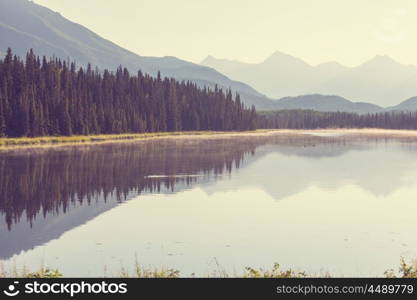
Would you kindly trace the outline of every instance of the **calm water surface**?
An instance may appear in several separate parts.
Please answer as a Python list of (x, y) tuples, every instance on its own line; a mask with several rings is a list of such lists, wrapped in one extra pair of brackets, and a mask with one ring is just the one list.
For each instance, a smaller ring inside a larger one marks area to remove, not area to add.
[(262, 137), (161, 140), (94, 146), (84, 146), (24, 151), (17, 153), (0, 153), (0, 261), (4, 268), (23, 267), (38, 269), (41, 264), (58, 269), (66, 276), (119, 276), (122, 267), (133, 270), (135, 259), (144, 267), (168, 267), (181, 270), (182, 276), (204, 276), (225, 270), (231, 275), (241, 273), (245, 266), (270, 268), (275, 261), (282, 265), (318, 275), (328, 272), (341, 276), (381, 276), (385, 270), (398, 267), (400, 257), (417, 258), (417, 140), (412, 138), (364, 137), (332, 134), (318, 135), (303, 134)]

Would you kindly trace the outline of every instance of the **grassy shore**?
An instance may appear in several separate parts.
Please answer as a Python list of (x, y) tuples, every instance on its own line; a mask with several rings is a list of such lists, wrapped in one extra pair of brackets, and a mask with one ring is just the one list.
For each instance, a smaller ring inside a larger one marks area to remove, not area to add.
[[(246, 267), (244, 272), (240, 274), (231, 274), (219, 267), (219, 269), (208, 275), (204, 278), (314, 278), (320, 277), (325, 278), (335, 277), (328, 273), (320, 276), (316, 275), (312, 276), (304, 272), (291, 269), (282, 270), (279, 264), (274, 264), (271, 269), (267, 269)], [(116, 277), (119, 278), (179, 278), (196, 277), (195, 275), (187, 276), (182, 276), (179, 270), (167, 268), (144, 268), (136, 262), (131, 271), (123, 268)], [(57, 278), (66, 277), (58, 270), (42, 267), (38, 271), (32, 272), (24, 268), (20, 270), (15, 266), (11, 270), (6, 271), (0, 267), (0, 278)], [(398, 271), (392, 270), (388, 270), (381, 275), (381, 278), (417, 278), (417, 260), (407, 262), (403, 257), (400, 261), (400, 265)]]
[(234, 131), (230, 132), (214, 131), (196, 131), (174, 132), (168, 132), (120, 134), (96, 135), (74, 136), (50, 136), (40, 137), (0, 138), (0, 149), (26, 148), (49, 147), (54, 146), (77, 145), (88, 144), (129, 142), (149, 139), (168, 138), (208, 138), (218, 136), (226, 137), (247, 136), (260, 136), (274, 134), (288, 134), (295, 135), (300, 134), (329, 133), (333, 133), (349, 135), (362, 135), (396, 137), (417, 137), (417, 131), (411, 130), (395, 130), (367, 128), (365, 129), (323, 129), (307, 130), (301, 129), (261, 129), (253, 131)]
[(216, 134), (213, 132), (162, 132), (160, 133), (152, 133), (130, 134), (120, 134), (98, 135), (72, 136), (56, 136), (34, 137), (6, 138), (0, 138), (0, 146), (27, 146), (67, 144), (89, 143), (93, 143), (111, 141), (136, 140), (160, 137), (186, 135)]
[(101, 143), (124, 142), (136, 141), (141, 140), (163, 138), (180, 138), (210, 136), (223, 136), (250, 135), (257, 135), (271, 132), (271, 130), (257, 130), (255, 131), (233, 132), (209, 131), (197, 131), (175, 132), (158, 132), (154, 133), (124, 134), (95, 135), (77, 136), (56, 136), (34, 137), (4, 138), (0, 138), (0, 149), (7, 148), (7, 149), (14, 148), (29, 148), (47, 146), (45, 147), (67, 145), (90, 144)]

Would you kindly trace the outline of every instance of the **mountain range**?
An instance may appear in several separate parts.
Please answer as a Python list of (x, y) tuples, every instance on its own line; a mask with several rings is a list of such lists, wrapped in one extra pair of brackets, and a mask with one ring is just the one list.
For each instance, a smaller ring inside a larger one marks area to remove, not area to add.
[(300, 59), (280, 52), (276, 52), (261, 63), (255, 64), (244, 63), (232, 60), (219, 59), (209, 56), (200, 64), (212, 67), (233, 79), (245, 82), (270, 97), (277, 98), (296, 96), (308, 94), (336, 95), (357, 102), (369, 102), (384, 107), (396, 105), (401, 101), (417, 95), (417, 66), (399, 64), (388, 56), (378, 56), (356, 67), (347, 67), (335, 62), (324, 63), (317, 66), (312, 66)]
[[(189, 80), (201, 86), (207, 86), (212, 88), (216, 85), (224, 89), (231, 89), (239, 94), (246, 105), (255, 105), (258, 110), (299, 109), (311, 109), (321, 111), (343, 111), (361, 113), (369, 113), (390, 110), (417, 110), (417, 71), (417, 67), (401, 65), (388, 57), (379, 56), (355, 68), (349, 68), (335, 62), (326, 63), (316, 66), (312, 66), (297, 58), (277, 52), (260, 64), (249, 64), (236, 61), (217, 59), (210, 56), (199, 65), (170, 56), (166, 57), (157, 57), (141, 56), (121, 47), (86, 28), (67, 19), (58, 13), (27, 0), (0, 0), (0, 56), (4, 55), (8, 47), (12, 48), (14, 53), (23, 58), (31, 47), (37, 55), (53, 56), (74, 61), (84, 66), (90, 63), (96, 68), (114, 70), (121, 65), (133, 72), (141, 71), (155, 76), (159, 70), (163, 76), (173, 77), (179, 80)], [(402, 99), (410, 99), (396, 106)]]
[(261, 108), (257, 110), (290, 110), (297, 109), (312, 110), (326, 112), (335, 112), (339, 111), (362, 114), (388, 112), (392, 111), (403, 112), (408, 112), (417, 111), (417, 97), (413, 97), (406, 100), (397, 105), (388, 107), (382, 107), (371, 103), (363, 102), (353, 102), (339, 96), (315, 94), (306, 95), (291, 97), (285, 97), (271, 102), (265, 109)]
[(114, 70), (121, 65), (133, 72), (141, 71), (155, 76), (159, 70), (163, 76), (173, 77), (179, 80), (190, 80), (202, 86), (208, 86), (213, 88), (216, 84), (220, 87), (225, 89), (230, 88), (234, 91), (239, 93), (247, 104), (255, 104), (262, 106), (262, 102), (268, 102), (267, 98), (246, 84), (232, 80), (212, 68), (192, 63), (173, 57), (153, 57), (141, 56), (123, 48), (101, 37), (88, 29), (65, 18), (58, 13), (47, 8), (26, 0), (0, 0), (0, 52), (4, 54), (7, 48), (11, 47), (16, 55), (24, 57), (29, 49), (33, 48), (37, 55), (54, 56), (67, 60), (75, 61), (80, 65), (86, 65), (90, 63), (97, 68)]

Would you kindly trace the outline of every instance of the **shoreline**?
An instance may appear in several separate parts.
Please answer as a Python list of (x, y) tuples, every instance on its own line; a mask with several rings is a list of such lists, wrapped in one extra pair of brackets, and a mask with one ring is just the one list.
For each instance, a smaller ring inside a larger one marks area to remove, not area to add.
[(138, 141), (164, 139), (175, 139), (198, 138), (226, 137), (245, 136), (258, 136), (269, 135), (274, 130), (262, 130), (250, 131), (232, 131), (228, 132), (222, 131), (196, 131), (166, 132), (144, 133), (120, 134), (98, 135), (70, 136), (53, 136), (35, 137), (31, 138), (27, 137), (11, 138), (0, 138), (0, 150), (12, 150), (38, 148), (47, 148), (67, 146), (88, 145), (134, 142)]
[(210, 138), (227, 137), (241, 137), (277, 135), (289, 134), (294, 135), (324, 134), (347, 135), (365, 135), (395, 137), (417, 137), (417, 130), (404, 130), (390, 129), (368, 128), (358, 129), (342, 128), (326, 129), (260, 129), (253, 131), (232, 131), (228, 132), (222, 131), (193, 131), (144, 133), (97, 135), (73, 136), (54, 136), (36, 137), (30, 138), (26, 137), (12, 138), (0, 138), (0, 151), (5, 150), (13, 150), (37, 148), (44, 148), (68, 146), (104, 144), (133, 142), (146, 140), (167, 139), (173, 139), (202, 138), (206, 139)]
[[(103, 279), (109, 275), (113, 278), (343, 278), (343, 276), (335, 276), (328, 272), (322, 271), (319, 273), (308, 273), (304, 271), (291, 268), (282, 268), (279, 263), (274, 263), (270, 268), (262, 268), (246, 267), (238, 273), (236, 271), (228, 272), (219, 266), (215, 269), (205, 275), (196, 275), (196, 273), (191, 273), (194, 275), (183, 275), (180, 270), (167, 267), (144, 267), (137, 261), (130, 267), (122, 267), (118, 273), (114, 274), (103, 274)], [(25, 267), (19, 268), (15, 265), (7, 271), (0, 262), (0, 278), (69, 278), (59, 271), (59, 269), (51, 268), (41, 265), (39, 269), (32, 271)], [(361, 277), (355, 277), (358, 278), (417, 278), (417, 260), (407, 260), (401, 256), (398, 270), (389, 269), (379, 276)]]

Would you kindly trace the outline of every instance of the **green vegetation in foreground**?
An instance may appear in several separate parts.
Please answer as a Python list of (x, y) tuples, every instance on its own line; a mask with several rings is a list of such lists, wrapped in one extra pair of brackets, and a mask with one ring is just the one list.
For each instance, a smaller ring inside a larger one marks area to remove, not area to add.
[[(291, 269), (286, 270), (282, 270), (279, 264), (274, 264), (270, 270), (260, 268), (256, 269), (249, 267), (245, 268), (244, 274), (230, 274), (225, 271), (220, 269), (212, 274), (205, 277), (212, 278), (297, 278), (320, 277), (327, 277), (332, 278), (331, 274), (327, 274), (324, 276), (311, 276), (303, 272), (295, 271)], [(116, 277), (125, 278), (178, 278), (182, 277), (179, 270), (166, 268), (154, 269), (147, 269), (142, 267), (136, 262), (133, 272), (129, 272), (126, 268), (122, 268), (121, 273)], [(65, 276), (57, 270), (42, 267), (38, 272), (30, 272), (25, 268), (20, 271), (15, 268), (9, 272), (0, 269), (0, 278), (60, 278)], [(383, 273), (384, 277), (389, 278), (417, 278), (417, 260), (407, 262), (402, 258), (400, 262), (400, 266), (397, 272), (390, 270)], [(196, 277), (193, 273), (189, 277)]]
[(220, 131), (194, 131), (172, 132), (163, 132), (131, 134), (120, 134), (98, 135), (76, 136), (56, 136), (34, 137), (6, 138), (0, 138), (0, 147), (27, 146), (55, 145), (66, 144), (95, 143), (115, 141), (127, 141), (138, 140), (161, 137), (181, 136), (188, 135), (210, 135), (233, 134), (256, 132), (265, 132), (269, 130), (258, 130), (256, 131), (232, 131), (228, 132)]

